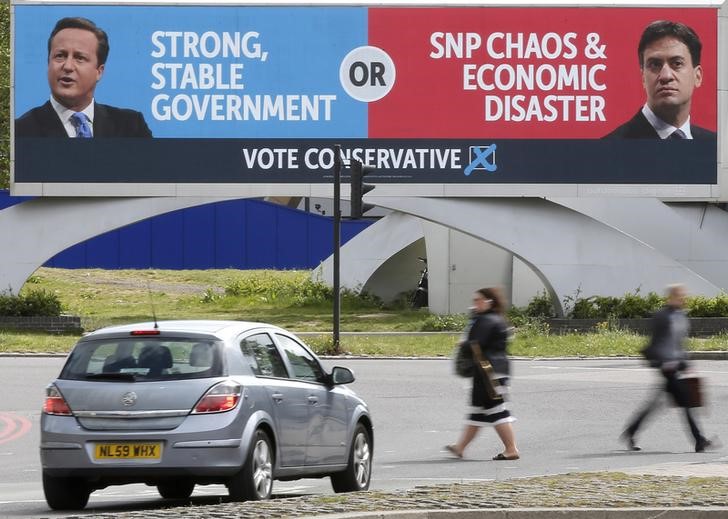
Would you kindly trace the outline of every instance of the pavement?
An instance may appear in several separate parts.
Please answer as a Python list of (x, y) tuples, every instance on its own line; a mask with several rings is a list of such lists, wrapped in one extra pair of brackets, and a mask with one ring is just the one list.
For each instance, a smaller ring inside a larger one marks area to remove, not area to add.
[[(93, 514), (98, 519), (229, 518), (251, 519), (270, 518), (370, 519), (675, 519), (728, 519), (728, 456), (707, 462), (668, 463), (645, 466), (612, 472), (577, 473), (488, 481), (462, 481), (458, 483), (420, 486), (405, 490), (385, 491), (372, 490), (358, 493), (279, 497), (263, 502), (230, 502), (215, 498), (196, 498), (191, 501), (170, 501), (168, 507), (135, 511)], [(694, 358), (725, 358), (728, 352), (695, 352)], [(68, 519), (90, 517), (85, 514), (64, 516)]]
[(728, 457), (717, 462), (667, 463), (614, 472), (578, 473), (489, 481), (463, 481), (458, 483), (420, 486), (411, 489), (391, 491), (370, 491), (357, 493), (274, 498), (264, 502), (219, 502), (209, 499), (196, 499), (191, 502), (171, 502), (168, 508), (94, 514), (98, 519), (226, 518), (254, 519), (267, 518), (376, 519), (645, 519), (728, 519)]

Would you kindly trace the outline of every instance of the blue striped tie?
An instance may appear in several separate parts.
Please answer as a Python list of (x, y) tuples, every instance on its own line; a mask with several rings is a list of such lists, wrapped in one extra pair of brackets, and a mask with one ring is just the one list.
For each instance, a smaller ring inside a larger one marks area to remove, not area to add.
[(685, 134), (682, 130), (678, 129), (677, 129), (667, 137), (669, 138), (667, 139), (686, 139), (686, 135)]
[(87, 115), (81, 112), (75, 112), (70, 118), (70, 119), (76, 130), (76, 138), (91, 138), (92, 134), (91, 129), (88, 123), (89, 119), (88, 119)]

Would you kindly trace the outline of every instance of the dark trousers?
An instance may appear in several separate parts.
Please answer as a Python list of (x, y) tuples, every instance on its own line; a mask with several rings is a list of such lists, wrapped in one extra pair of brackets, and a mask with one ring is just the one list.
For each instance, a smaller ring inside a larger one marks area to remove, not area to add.
[(684, 385), (680, 383), (679, 377), (679, 371), (669, 371), (661, 370), (662, 375), (666, 378), (666, 385), (658, 391), (654, 397), (640, 410), (632, 421), (627, 427), (626, 432), (631, 436), (635, 436), (645, 419), (659, 407), (663, 396), (663, 391), (666, 392), (676, 405), (683, 407), (688, 424), (692, 435), (696, 442), (704, 439), (690, 408), (685, 405), (687, 401)]

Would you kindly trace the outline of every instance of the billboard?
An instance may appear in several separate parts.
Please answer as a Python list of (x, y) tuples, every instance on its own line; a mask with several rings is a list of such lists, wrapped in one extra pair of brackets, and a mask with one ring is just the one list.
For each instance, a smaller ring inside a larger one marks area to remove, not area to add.
[[(597, 186), (608, 194), (611, 186), (637, 195), (659, 185), (678, 195), (706, 197), (717, 181), (717, 12), (716, 8), (433, 7), (166, 5), (17, 4), (13, 5), (13, 111), (15, 119), (12, 191), (24, 195), (82, 194), (109, 195), (152, 194), (201, 194), (218, 193), (221, 185), (227, 194), (248, 194), (252, 185), (293, 195), (310, 194), (313, 186), (331, 184), (334, 144), (341, 144), (345, 159), (353, 157), (377, 169), (369, 179), (383, 187), (378, 193), (408, 193), (417, 184), (419, 194), (438, 195), (454, 185), (470, 195), (535, 195), (564, 186)], [(679, 22), (693, 29), (702, 43), (701, 65), (686, 63), (682, 77), (670, 63), (663, 72), (640, 68), (637, 45), (645, 28), (657, 19)], [(46, 45), (57, 21), (69, 17), (85, 17), (108, 34), (110, 53), (100, 69), (97, 56), (80, 56), (89, 63), (77, 63), (55, 38), (83, 28), (63, 29)], [(649, 95), (688, 107), (687, 139), (665, 139), (628, 129), (640, 118)], [(65, 100), (84, 88), (86, 80), (95, 103), (87, 126), (78, 127)], [(94, 138), (73, 138), (80, 131)]]

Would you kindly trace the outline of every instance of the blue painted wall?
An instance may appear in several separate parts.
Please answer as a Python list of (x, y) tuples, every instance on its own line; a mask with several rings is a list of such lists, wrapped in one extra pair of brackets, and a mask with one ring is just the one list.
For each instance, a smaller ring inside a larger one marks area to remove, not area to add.
[[(223, 268), (252, 269), (312, 269), (333, 253), (333, 221), (329, 218), (257, 200), (246, 199), (214, 203), (176, 211), (148, 219), (104, 234), (71, 247), (51, 258), (44, 266), (67, 268), (141, 269), (149, 268), (168, 269), (200, 269)], [(364, 220), (342, 222), (341, 233), (342, 245), (373, 222)], [(10, 197), (7, 191), (0, 190), (0, 210), (24, 201), (29, 197)]]

